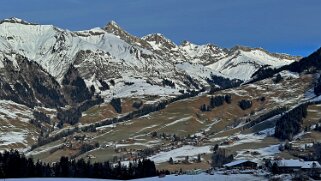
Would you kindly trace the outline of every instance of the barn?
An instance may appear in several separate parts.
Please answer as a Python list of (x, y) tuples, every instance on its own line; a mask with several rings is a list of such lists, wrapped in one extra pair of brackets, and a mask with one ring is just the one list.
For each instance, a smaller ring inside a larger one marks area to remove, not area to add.
[(321, 165), (316, 161), (310, 161), (292, 160), (278, 160), (280, 161), (276, 161), (278, 168), (281, 173), (291, 173), (301, 171), (309, 172), (312, 171), (320, 171), (321, 169)]
[(227, 164), (223, 165), (226, 169), (238, 169), (242, 170), (249, 169), (257, 169), (258, 163), (248, 160), (236, 160), (238, 161), (234, 161)]

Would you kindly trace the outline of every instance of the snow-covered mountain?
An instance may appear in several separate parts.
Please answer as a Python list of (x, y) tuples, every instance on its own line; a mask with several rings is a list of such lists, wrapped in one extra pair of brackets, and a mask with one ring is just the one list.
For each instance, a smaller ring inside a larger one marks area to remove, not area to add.
[[(273, 76), (273, 70), (271, 74), (268, 68), (278, 68), (296, 61), (300, 58), (282, 54), (270, 53), (260, 48), (251, 48), (239, 46), (230, 49), (222, 48), (212, 44), (198, 45), (185, 41), (179, 45), (159, 33), (139, 37), (132, 35), (121, 28), (117, 23), (113, 21), (102, 27), (81, 31), (72, 31), (61, 29), (51, 25), (42, 25), (28, 22), (15, 18), (0, 20), (0, 119), (2, 123), (0, 127), (0, 148), (25, 148), (36, 143), (40, 146), (53, 141), (56, 135), (65, 136), (60, 131), (70, 129), (90, 129), (90, 126), (101, 127), (100, 123), (109, 124), (108, 118), (122, 121), (131, 119), (161, 109), (166, 109), (168, 104), (179, 96), (184, 99), (192, 90), (205, 90), (209, 88), (230, 87), (252, 79), (252, 75), (260, 69), (264, 72), (255, 75)], [(198, 121), (200, 115), (198, 111), (200, 103), (205, 103), (206, 96), (200, 96), (193, 101), (178, 105), (177, 107), (190, 108), (183, 111), (175, 109), (163, 114), (173, 116), (184, 116), (173, 120), (167, 116), (161, 118), (159, 126), (163, 124), (167, 127), (180, 122), (191, 112), (195, 124), (202, 124), (202, 128), (207, 129), (207, 122)], [(247, 84), (238, 88), (226, 90), (223, 95), (232, 94), (240, 98), (235, 99), (234, 106), (239, 110), (237, 100), (251, 97), (253, 93), (257, 94)], [(113, 101), (121, 105), (124, 111), (117, 111), (114, 105), (109, 104), (113, 98), (122, 98)], [(229, 120), (243, 116), (244, 112), (236, 111), (235, 116), (233, 108), (230, 112), (232, 116)], [(257, 97), (261, 96), (264, 85), (254, 85), (259, 91)], [(310, 67), (295, 63), (294, 68), (301, 67), (310, 71)], [(301, 88), (299, 79), (294, 87)], [(210, 117), (204, 117), (204, 120), (212, 120), (214, 115)], [(140, 108), (134, 107), (135, 103), (140, 104)], [(279, 86), (271, 83), (266, 86)], [(247, 93), (244, 97), (242, 87)], [(296, 95), (302, 94), (298, 89)], [(306, 61), (306, 65), (314, 61)], [(278, 100), (277, 96), (270, 100)], [(262, 68), (267, 68), (266, 74)], [(147, 129), (145, 124), (141, 129)], [(148, 123), (147, 127), (154, 127)], [(320, 51), (315, 55), (319, 57)], [(288, 88), (285, 83), (284, 90)], [(279, 96), (279, 91), (274, 93)], [(274, 96), (273, 91), (269, 95)], [(301, 96), (290, 96), (297, 98)]]
[[(113, 21), (109, 23), (104, 27), (74, 32), (58, 28), (51, 25), (42, 25), (31, 23), (15, 18), (11, 18), (0, 21), (0, 69), (5, 68), (4, 62), (11, 61), (15, 68), (19, 70), (19, 66), (15, 57), (19, 56), (38, 65), (61, 86), (63, 79), (70, 67), (74, 67), (89, 89), (91, 86), (95, 94), (99, 94), (108, 100), (112, 97), (127, 97), (135, 95), (164, 95), (179, 94), (178, 90), (187, 89), (199, 89), (209, 86), (208, 80), (213, 75), (230, 79), (248, 80), (254, 72), (264, 65), (276, 67), (288, 64), (299, 58), (281, 54), (272, 54), (262, 49), (256, 49), (237, 47), (229, 50), (210, 44), (198, 45), (185, 41), (179, 46), (161, 34), (152, 34), (139, 38), (128, 33)], [(174, 86), (165, 85), (164, 80), (172, 82)], [(110, 81), (116, 82), (111, 85)]]
[(207, 67), (219, 72), (225, 75), (227, 75), (231, 78), (237, 78), (245, 81), (250, 79), (257, 70), (263, 66), (269, 66), (275, 68), (283, 66), (289, 64), (298, 59), (297, 57), (292, 57), (288, 55), (284, 54), (273, 54), (259, 48), (249, 48), (240, 46), (236, 46), (230, 50), (228, 55), (216, 62), (206, 65)]

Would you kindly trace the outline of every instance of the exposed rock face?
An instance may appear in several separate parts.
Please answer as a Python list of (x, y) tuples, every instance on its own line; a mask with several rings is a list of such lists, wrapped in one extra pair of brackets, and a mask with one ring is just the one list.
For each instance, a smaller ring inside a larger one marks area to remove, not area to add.
[(6, 54), (2, 54), (3, 58), (3, 67), (0, 71), (1, 72), (0, 83), (1, 88), (0, 93), (1, 99), (11, 100), (18, 103), (26, 105), (29, 107), (40, 106), (44, 106), (53, 108), (58, 107), (64, 106), (66, 102), (60, 90), (60, 86), (58, 82), (50, 75), (45, 71), (36, 63), (28, 60), (27, 58), (20, 55), (13, 55), (16, 61), (10, 61)]
[(87, 87), (84, 81), (79, 75), (79, 73), (77, 69), (73, 66), (71, 66), (65, 75), (63, 80), (62, 82), (63, 88), (66, 98), (70, 104), (74, 104), (81, 103), (87, 100), (91, 99), (92, 95), (93, 97), (93, 92), (90, 92)]

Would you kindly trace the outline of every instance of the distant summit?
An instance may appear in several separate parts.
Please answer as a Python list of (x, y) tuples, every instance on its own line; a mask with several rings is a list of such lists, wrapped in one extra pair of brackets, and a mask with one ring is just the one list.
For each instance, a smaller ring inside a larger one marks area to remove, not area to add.
[(14, 17), (10, 17), (12, 18), (5, 19), (0, 21), (0, 23), (8, 22), (11, 23), (17, 23), (27, 25), (36, 25), (38, 24), (28, 22), (24, 20)]
[(132, 35), (127, 32), (120, 27), (115, 21), (111, 21), (104, 27), (104, 31), (105, 30), (109, 33), (111, 33), (117, 36), (126, 42), (131, 44), (135, 44), (144, 46), (144, 48), (151, 49), (151, 46), (147, 43), (138, 37)]

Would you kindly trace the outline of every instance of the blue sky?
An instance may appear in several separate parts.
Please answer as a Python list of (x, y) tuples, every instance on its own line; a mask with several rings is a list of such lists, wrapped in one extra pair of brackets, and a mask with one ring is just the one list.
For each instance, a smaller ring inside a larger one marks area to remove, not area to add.
[(225, 48), (230, 48), (236, 45), (243, 45), (253, 47), (261, 47), (273, 52), (282, 52), (294, 55), (308, 55), (321, 46), (321, 0), (113, 0), (5, 0), (1, 0), (0, 13), (0, 19), (11, 17), (16, 17), (40, 24), (53, 24), (64, 29), (75, 30), (89, 29), (95, 27), (102, 27), (110, 21), (114, 20), (127, 31), (137, 36), (143, 36), (150, 33), (160, 32), (178, 44), (184, 40), (188, 40), (197, 44), (212, 43)]

